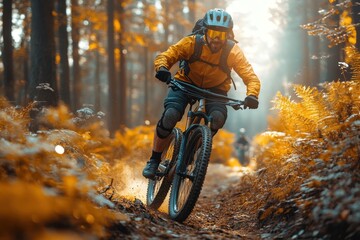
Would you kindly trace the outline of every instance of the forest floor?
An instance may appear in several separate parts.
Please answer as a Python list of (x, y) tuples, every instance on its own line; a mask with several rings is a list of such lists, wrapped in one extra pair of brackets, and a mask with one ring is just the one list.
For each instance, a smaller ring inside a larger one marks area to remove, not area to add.
[(231, 211), (231, 206), (241, 204), (236, 201), (241, 191), (237, 185), (242, 177), (247, 174), (252, 174), (251, 168), (241, 167), (230, 167), (220, 164), (210, 164), (202, 191), (195, 207), (191, 214), (183, 223), (179, 223), (172, 220), (167, 216), (167, 200), (164, 202), (159, 211), (148, 209), (143, 201), (138, 199), (132, 201), (125, 199), (117, 201), (117, 209), (122, 213), (129, 217), (129, 221), (124, 221), (120, 224), (113, 226), (109, 229), (109, 239), (167, 239), (171, 238), (188, 239), (261, 239), (261, 235), (257, 223), (257, 216), (248, 212), (244, 212), (240, 215), (236, 215)]

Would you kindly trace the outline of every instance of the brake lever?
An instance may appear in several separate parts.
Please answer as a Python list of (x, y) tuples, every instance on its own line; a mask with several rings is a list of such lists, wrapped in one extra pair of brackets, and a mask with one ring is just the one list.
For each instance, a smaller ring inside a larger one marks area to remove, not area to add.
[(239, 101), (236, 103), (231, 104), (231, 107), (235, 110), (239, 110), (239, 109), (243, 110), (244, 108), (243, 109), (244, 103), (244, 101)]
[(239, 110), (239, 109), (243, 110), (243, 108), (241, 104), (235, 104), (237, 105), (232, 105), (232, 108), (235, 110)]

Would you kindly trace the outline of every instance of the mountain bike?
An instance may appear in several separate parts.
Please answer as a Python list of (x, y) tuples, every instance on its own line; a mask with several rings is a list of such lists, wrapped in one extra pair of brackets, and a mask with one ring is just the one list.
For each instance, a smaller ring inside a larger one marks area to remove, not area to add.
[(178, 89), (188, 95), (192, 98), (187, 115), (186, 129), (182, 132), (179, 128), (174, 128), (167, 145), (162, 155), (162, 158), (155, 179), (149, 180), (147, 195), (147, 205), (156, 209), (162, 204), (172, 184), (170, 195), (169, 204), (169, 214), (170, 218), (179, 222), (183, 221), (189, 216), (193, 209), (200, 194), (205, 177), (211, 153), (212, 143), (212, 136), (210, 128), (212, 120), (211, 116), (207, 115), (205, 109), (206, 100), (219, 102), (232, 107), (236, 110), (241, 109), (245, 102), (234, 99), (202, 89), (188, 83), (177, 81), (172, 79), (169, 84), (170, 87)]

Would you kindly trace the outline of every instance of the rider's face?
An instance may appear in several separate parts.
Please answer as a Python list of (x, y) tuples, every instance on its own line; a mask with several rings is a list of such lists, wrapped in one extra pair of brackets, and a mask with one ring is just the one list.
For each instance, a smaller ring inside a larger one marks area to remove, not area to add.
[(206, 36), (208, 44), (209, 47), (212, 52), (215, 53), (219, 51), (225, 43), (226, 41), (226, 32), (224, 32), (212, 30), (209, 29), (206, 34)]

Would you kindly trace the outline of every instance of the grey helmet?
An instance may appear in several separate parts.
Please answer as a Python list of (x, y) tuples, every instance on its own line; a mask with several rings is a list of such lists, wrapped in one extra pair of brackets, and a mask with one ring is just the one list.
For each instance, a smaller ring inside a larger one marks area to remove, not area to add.
[(233, 21), (231, 15), (223, 9), (216, 8), (208, 11), (205, 15), (204, 20), (204, 24), (206, 28), (217, 30), (226, 31), (231, 31), (233, 27)]

